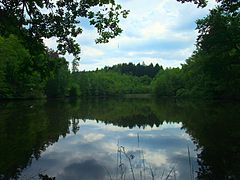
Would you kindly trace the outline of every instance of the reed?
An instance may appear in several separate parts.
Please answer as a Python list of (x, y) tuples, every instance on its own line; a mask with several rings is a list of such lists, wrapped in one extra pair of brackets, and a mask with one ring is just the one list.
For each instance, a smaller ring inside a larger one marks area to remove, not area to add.
[(175, 167), (172, 167), (166, 178), (166, 180), (168, 180), (171, 176), (172, 171), (173, 173), (174, 168)]
[(190, 180), (194, 180), (194, 173), (193, 166), (191, 158), (190, 149), (189, 151), (189, 146), (187, 146), (188, 153), (188, 157), (189, 171)]
[[(120, 143), (118, 139), (117, 148), (117, 166), (118, 164), (117, 171), (117, 178), (115, 179), (119, 180), (120, 176), (120, 180), (124, 180), (126, 177), (127, 173), (127, 168), (131, 169), (130, 170), (130, 175), (133, 177), (130, 179), (137, 180), (135, 179), (144, 180), (149, 179), (156, 180), (154, 179), (164, 180), (168, 180), (172, 179), (177, 180), (177, 172), (174, 165), (173, 167), (168, 169), (164, 168), (162, 172), (157, 173), (155, 172), (154, 174), (154, 170), (151, 164), (147, 163), (146, 165), (146, 162), (144, 152), (142, 147), (141, 146), (141, 139), (139, 133), (137, 133), (137, 142), (136, 157), (141, 160), (137, 161), (132, 161), (135, 157), (133, 154), (129, 154), (124, 146), (120, 145)], [(189, 146), (187, 146), (188, 161), (189, 171), (189, 178), (190, 180), (194, 180), (194, 172), (193, 161), (191, 157), (191, 154)], [(138, 170), (133, 168), (135, 167), (133, 166), (135, 162), (140, 163), (138, 167), (139, 168), (138, 173), (139, 171), (139, 175), (134, 173)], [(124, 160), (125, 162), (127, 159), (128, 163), (124, 164)]]
[(107, 173), (110, 179), (111, 180), (113, 180), (111, 176), (111, 174), (107, 168), (103, 166), (103, 167)]
[(127, 159), (128, 159), (130, 167), (131, 172), (132, 174), (133, 180), (135, 180), (134, 169), (133, 171), (132, 161), (131, 160), (135, 157), (132, 155), (128, 155), (126, 152), (124, 147), (122, 145), (121, 148), (122, 146), (122, 151)]
[(165, 170), (164, 168), (161, 176), (161, 180), (163, 179), (165, 171)]
[(150, 169), (152, 180), (156, 179), (155, 178), (151, 165), (150, 164)]

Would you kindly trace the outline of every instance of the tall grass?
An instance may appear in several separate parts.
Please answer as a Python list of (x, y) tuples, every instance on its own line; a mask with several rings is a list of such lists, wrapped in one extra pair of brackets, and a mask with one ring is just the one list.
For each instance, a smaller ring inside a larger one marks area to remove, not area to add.
[(189, 151), (189, 146), (187, 146), (188, 153), (188, 157), (189, 171), (190, 180), (194, 180), (194, 173), (193, 164), (191, 158), (190, 149)]
[[(117, 146), (117, 167), (116, 174), (117, 172), (116, 179), (119, 180), (125, 180), (127, 175), (128, 175), (127, 171), (129, 168), (129, 172), (132, 180), (149, 180), (147, 179), (156, 180), (154, 179), (163, 180), (168, 180), (172, 179), (177, 180), (177, 172), (175, 166), (171, 167), (169, 167), (169, 169), (164, 168), (163, 170), (156, 173), (156, 168), (155, 171), (151, 164), (147, 163), (146, 162), (143, 148), (141, 147), (141, 143), (142, 139), (141, 139), (139, 134), (137, 134), (137, 143), (136, 156), (130, 153), (127, 150), (124, 146), (119, 144), (120, 143), (118, 139)], [(189, 169), (189, 178), (190, 180), (194, 180), (194, 170), (193, 163), (189, 146), (187, 146), (188, 165)], [(137, 164), (139, 169), (136, 168), (136, 163), (140, 164)], [(137, 159), (135, 158), (139, 158), (139, 160)]]

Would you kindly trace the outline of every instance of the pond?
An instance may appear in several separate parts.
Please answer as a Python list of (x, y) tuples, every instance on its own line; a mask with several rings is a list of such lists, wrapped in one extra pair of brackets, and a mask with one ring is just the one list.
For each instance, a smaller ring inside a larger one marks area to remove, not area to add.
[(54, 177), (58, 180), (102, 180), (107, 179), (111, 180), (134, 179), (138, 180), (167, 179), (187, 180), (198, 179), (240, 179), (240, 172), (240, 104), (228, 102), (218, 102), (180, 101), (172, 99), (133, 99), (129, 98), (121, 99), (101, 99), (58, 100), (40, 101), (24, 101), (0, 102), (0, 179), (41, 179)]

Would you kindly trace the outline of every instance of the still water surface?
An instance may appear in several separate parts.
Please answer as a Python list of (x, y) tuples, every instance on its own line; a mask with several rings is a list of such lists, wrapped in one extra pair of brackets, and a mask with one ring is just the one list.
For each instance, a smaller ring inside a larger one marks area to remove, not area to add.
[(196, 179), (238, 179), (240, 175), (239, 171), (240, 167), (240, 132), (240, 105), (235, 103), (217, 102), (192, 102), (168, 100), (144, 99), (86, 99), (80, 100), (32, 101), (2, 102), (0, 106), (0, 179), (39, 179), (39, 174), (54, 177), (58, 180), (70, 180), (139, 179), (177, 179), (181, 180)]

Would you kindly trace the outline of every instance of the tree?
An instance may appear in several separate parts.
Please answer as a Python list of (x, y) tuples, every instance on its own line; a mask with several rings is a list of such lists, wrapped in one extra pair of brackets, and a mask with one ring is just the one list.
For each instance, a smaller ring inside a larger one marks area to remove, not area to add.
[(185, 79), (185, 87), (188, 91), (187, 94), (210, 98), (239, 98), (240, 80), (240, 46), (239, 48), (240, 40), (240, 14), (227, 13), (222, 9), (218, 7), (218, 8), (211, 10), (209, 15), (206, 17), (197, 21), (197, 28), (199, 32), (199, 35), (197, 39), (197, 49), (192, 56), (186, 61), (186, 65), (183, 65), (183, 72)]
[(178, 68), (174, 68), (170, 69), (161, 70), (153, 81), (152, 84), (153, 91), (155, 95), (160, 96), (171, 96), (176, 97), (183, 86), (183, 83), (181, 77), (181, 70)]
[(136, 65), (130, 62), (131, 63), (126, 64), (126, 63), (114, 65), (115, 66), (105, 68), (106, 71), (112, 71), (119, 72), (119, 73), (131, 75), (140, 77), (143, 76), (148, 76), (152, 78), (157, 74), (159, 70), (162, 70), (162, 67), (157, 64), (156, 63), (155, 68), (152, 63), (149, 65), (145, 65), (144, 62), (141, 64), (139, 63)]
[(64, 59), (66, 58), (61, 58), (57, 56), (58, 57), (50, 57), (49, 62), (50, 60), (51, 65), (53, 68), (51, 76), (48, 80), (46, 86), (46, 94), (48, 98), (64, 97), (69, 95), (70, 81), (70, 72), (68, 68), (68, 62)]
[(120, 17), (126, 18), (129, 11), (127, 10), (122, 10), (122, 7), (113, 0), (83, 0), (79, 1), (75, 0), (32, 0), (28, 1), (24, 0), (0, 0), (0, 35), (7, 36), (10, 34), (15, 34), (18, 36), (23, 38), (29, 45), (29, 41), (34, 42), (34, 44), (43, 47), (42, 38), (46, 38), (57, 37), (58, 49), (59, 53), (64, 54), (67, 52), (73, 54), (77, 60), (79, 58), (80, 48), (74, 39), (77, 36), (82, 33), (82, 29), (79, 24), (80, 22), (80, 18), (87, 18), (90, 20), (90, 24), (94, 26), (99, 34), (99, 36), (96, 40), (97, 43), (106, 43), (112, 38), (119, 35), (122, 31), (122, 30), (119, 26)]
[[(22, 97), (26, 96), (29, 97), (33, 97), (41, 95), (43, 89), (44, 81), (41, 76), (41, 72), (37, 68), (33, 69), (33, 60), (30, 55), (27, 49), (25, 49), (18, 38), (13, 35), (11, 35), (7, 38), (0, 37), (0, 65), (1, 63), (0, 74), (1, 78), (0, 83), (0, 98)], [(41, 59), (38, 60), (41, 62)]]
[[(216, 2), (220, 3), (221, 8), (225, 11), (232, 13), (234, 13), (239, 9), (240, 5), (240, 1), (238, 0), (216, 0)], [(192, 2), (198, 5), (198, 7), (205, 7), (207, 4), (207, 0), (176, 0), (183, 3), (188, 2)]]

